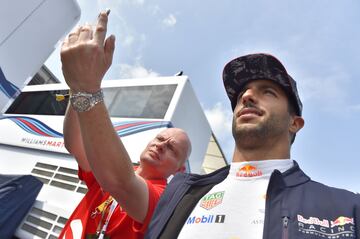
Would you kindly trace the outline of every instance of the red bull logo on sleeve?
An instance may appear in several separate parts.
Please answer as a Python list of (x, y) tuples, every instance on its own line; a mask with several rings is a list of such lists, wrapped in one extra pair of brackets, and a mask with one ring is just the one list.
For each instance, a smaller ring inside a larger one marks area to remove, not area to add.
[(237, 177), (251, 177), (262, 176), (262, 171), (258, 169), (254, 166), (250, 165), (245, 165), (238, 170), (236, 174)]
[(221, 192), (217, 192), (205, 195), (201, 200), (200, 205), (200, 207), (205, 208), (203, 209), (209, 210), (213, 208), (222, 203), (222, 200), (224, 196), (225, 191), (219, 191)]
[(297, 214), (298, 231), (306, 234), (310, 234), (321, 237), (326, 238), (355, 238), (355, 226), (354, 219), (350, 217), (342, 216), (337, 217), (334, 221), (326, 219), (320, 219), (317, 217), (310, 217), (306, 218), (304, 216)]

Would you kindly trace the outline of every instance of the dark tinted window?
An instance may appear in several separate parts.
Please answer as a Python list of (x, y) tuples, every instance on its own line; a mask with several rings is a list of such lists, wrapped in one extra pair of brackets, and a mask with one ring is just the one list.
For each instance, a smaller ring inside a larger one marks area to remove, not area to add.
[(48, 91), (26, 92), (22, 92), (14, 101), (5, 113), (16, 114), (24, 114), (45, 115), (64, 115), (67, 106), (68, 98), (60, 102), (56, 101), (55, 96), (57, 94), (68, 94), (68, 90), (60, 90), (55, 91)]
[[(163, 118), (165, 115), (174, 93), (176, 89), (176, 83), (171, 85), (132, 86), (119, 88), (104, 88), (105, 103), (112, 117), (155, 118)], [(56, 101), (55, 96), (57, 94), (68, 94), (68, 90), (60, 90), (55, 91), (22, 92), (15, 100), (5, 113), (14, 114), (57, 115), (64, 115), (65, 113), (68, 98), (60, 102)]]

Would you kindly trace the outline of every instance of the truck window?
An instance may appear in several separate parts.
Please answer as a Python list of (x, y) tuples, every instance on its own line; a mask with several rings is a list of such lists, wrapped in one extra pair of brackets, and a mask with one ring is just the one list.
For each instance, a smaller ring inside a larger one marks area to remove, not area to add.
[[(105, 103), (112, 117), (131, 118), (148, 118), (163, 119), (166, 113), (176, 88), (177, 84), (171, 84), (167, 85), (160, 85), (138, 86), (104, 88)], [(68, 94), (68, 90), (54, 90), (50, 91), (45, 91), (23, 92), (17, 97), (5, 113), (10, 114), (22, 114), (45, 115), (64, 115), (68, 101), (68, 98), (59, 102), (55, 100), (55, 94)]]

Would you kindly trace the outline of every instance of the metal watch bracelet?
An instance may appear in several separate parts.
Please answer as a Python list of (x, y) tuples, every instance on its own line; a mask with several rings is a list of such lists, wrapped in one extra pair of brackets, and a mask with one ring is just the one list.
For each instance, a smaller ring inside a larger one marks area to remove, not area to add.
[(70, 101), (72, 106), (75, 111), (79, 112), (83, 112), (88, 111), (94, 107), (97, 104), (103, 101), (104, 97), (103, 92), (100, 88), (100, 90), (94, 93), (84, 92), (77, 92), (70, 95)]

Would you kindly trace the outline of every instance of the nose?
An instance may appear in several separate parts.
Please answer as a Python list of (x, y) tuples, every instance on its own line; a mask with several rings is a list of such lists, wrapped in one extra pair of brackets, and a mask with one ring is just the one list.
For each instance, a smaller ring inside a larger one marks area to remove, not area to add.
[(240, 97), (239, 95), (238, 104), (239, 102), (243, 105), (244, 105), (250, 102), (251, 103), (256, 103), (257, 100), (255, 91), (252, 89), (246, 89)]
[(165, 146), (166, 146), (167, 142), (168, 141), (159, 141), (161, 142), (157, 142), (155, 145), (158, 150), (158, 151), (162, 152), (163, 151)]

